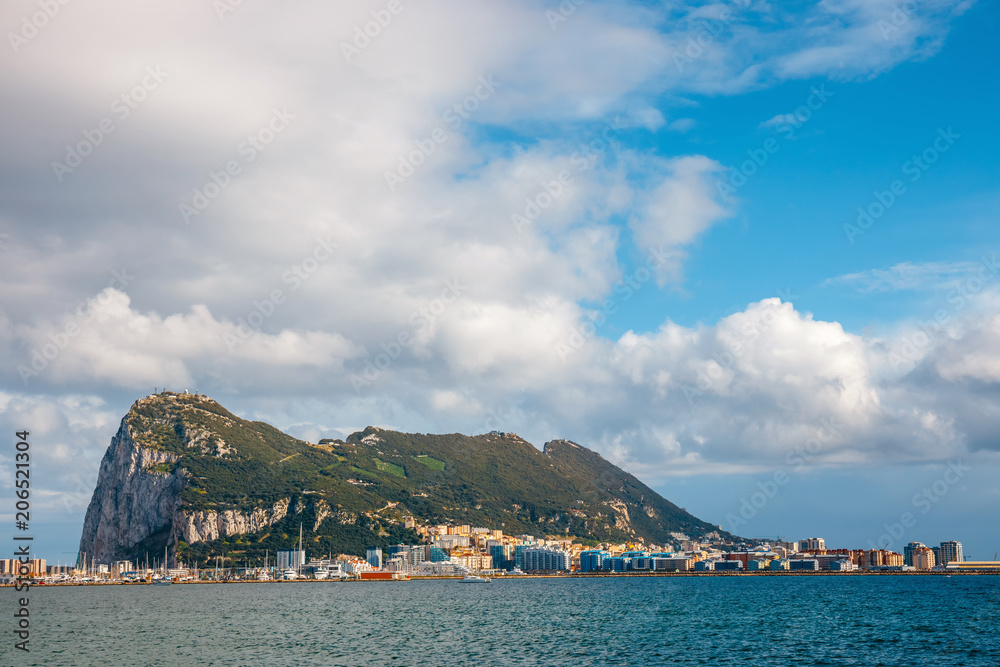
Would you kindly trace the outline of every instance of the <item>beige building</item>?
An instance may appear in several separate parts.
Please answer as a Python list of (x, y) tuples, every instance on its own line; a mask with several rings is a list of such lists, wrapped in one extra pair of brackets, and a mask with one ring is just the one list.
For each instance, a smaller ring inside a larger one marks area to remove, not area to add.
[(862, 567), (880, 567), (884, 566), (893, 567), (900, 567), (904, 565), (904, 558), (902, 554), (883, 550), (870, 550), (864, 552), (863, 556), (861, 556), (859, 565)]
[(936, 562), (935, 555), (933, 550), (926, 547), (914, 549), (912, 553), (912, 566), (917, 570), (925, 570), (934, 569)]
[[(0, 559), (0, 575), (5, 575), (17, 577), (20, 576), (20, 568), (22, 564), (18, 559)], [(22, 565), (28, 566), (29, 572), (27, 576), (44, 576), (46, 573), (46, 559), (31, 559)]]
[(815, 537), (813, 538), (808, 538), (800, 542), (800, 550), (804, 552), (811, 552), (824, 551), (826, 550), (824, 538)]
[(454, 562), (467, 568), (474, 571), (487, 570), (492, 569), (492, 556), (486, 554), (474, 553), (457, 556), (453, 558)]

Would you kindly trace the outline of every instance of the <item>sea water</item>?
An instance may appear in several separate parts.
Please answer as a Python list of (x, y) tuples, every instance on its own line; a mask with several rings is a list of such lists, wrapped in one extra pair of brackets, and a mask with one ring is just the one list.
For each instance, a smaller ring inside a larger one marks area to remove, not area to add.
[[(496, 578), (489, 584), (464, 584), (454, 580), (137, 586), (41, 587), (30, 590), (31, 626), (30, 655), (13, 650), (12, 632), (3, 632), (3, 664), (36, 665), (806, 665), (1000, 665), (1000, 576), (727, 576), (534, 579)], [(13, 609), (15, 592), (10, 588), (0, 591), (1, 608)]]

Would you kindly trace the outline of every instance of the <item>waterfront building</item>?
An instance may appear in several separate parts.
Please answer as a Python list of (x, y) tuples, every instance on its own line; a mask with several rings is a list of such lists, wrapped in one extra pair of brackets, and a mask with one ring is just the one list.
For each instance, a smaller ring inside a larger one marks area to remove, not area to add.
[(631, 559), (623, 556), (611, 556), (603, 560), (603, 568), (608, 571), (619, 572), (624, 572), (631, 569)]
[(853, 560), (847, 555), (843, 553), (828, 553), (816, 555), (811, 555), (810, 557), (818, 562), (820, 570), (827, 571), (831, 570), (833, 563), (845, 560), (851, 560), (853, 565)]
[(960, 563), (964, 561), (963, 548), (961, 542), (954, 541), (941, 542), (937, 554), (937, 562), (944, 566), (956, 562)]
[(372, 566), (366, 561), (359, 558), (353, 558), (345, 563), (343, 567), (344, 572), (357, 575), (363, 572), (369, 572), (373, 571)]
[(492, 560), (491, 556), (484, 554), (474, 552), (467, 553), (452, 557), (450, 561), (470, 571), (479, 571), (492, 569)]
[(492, 559), (494, 569), (503, 569), (507, 570), (512, 569), (514, 565), (513, 556), (513, 547), (510, 545), (498, 544), (494, 543), (488, 547), (489, 553)]
[(428, 546), (426, 549), (426, 556), (425, 561), (434, 563), (443, 562), (449, 562), (449, 555), (441, 548), (434, 546)]
[(911, 553), (911, 562), (908, 564), (917, 570), (929, 570), (934, 568), (936, 564), (936, 560), (934, 551), (926, 547), (914, 549)]
[(653, 557), (653, 570), (658, 571), (686, 571), (694, 569), (696, 561), (692, 558), (680, 557), (670, 557), (666, 558), (660, 557)]
[(640, 555), (631, 556), (631, 569), (637, 571), (648, 571), (653, 569), (653, 557), (648, 554)]
[(744, 571), (744, 565), (742, 561), (738, 560), (721, 560), (719, 561), (715, 561), (714, 570), (717, 571)]
[(277, 553), (277, 565), (277, 570), (296, 569), (306, 564), (305, 550), (279, 550)]
[(792, 571), (819, 571), (819, 561), (814, 558), (800, 558), (798, 559), (793, 559), (789, 561), (789, 569)]
[(468, 569), (456, 563), (448, 562), (424, 562), (412, 569), (411, 573), (416, 575), (445, 576), (451, 576), (468, 574)]
[(923, 549), (927, 548), (922, 542), (910, 542), (905, 546), (903, 551), (904, 559), (904, 565), (912, 566), (914, 565), (912, 556), (914, 551), (918, 549)]
[(963, 571), (986, 572), (991, 572), (1000, 574), (1000, 561), (965, 561), (961, 562), (955, 562), (949, 563), (946, 567), (946, 571)]
[(47, 571), (46, 559), (31, 559), (22, 564), (18, 559), (0, 559), (0, 575), (8, 575), (16, 578), (21, 576), (20, 569), (22, 565), (26, 566), (28, 570), (27, 576), (34, 577), (46, 576)]
[(786, 559), (777, 559), (770, 562), (769, 567), (771, 571), (785, 571), (790, 570), (790, 560)]
[(371, 565), (373, 569), (381, 569), (383, 560), (383, 554), (381, 548), (376, 546), (374, 547), (368, 547), (366, 551), (366, 561)]
[(858, 565), (861, 567), (868, 569), (884, 567), (904, 567), (903, 555), (897, 553), (884, 550), (869, 550), (864, 552), (860, 555)]
[(602, 550), (589, 550), (583, 551), (580, 555), (580, 572), (596, 572), (604, 569), (604, 560), (610, 557), (609, 552)]
[(394, 557), (387, 558), (383, 566), (386, 571), (393, 572), (404, 572), (409, 569), (404, 558), (400, 556), (392, 556)]
[[(524, 570), (523, 554), (527, 549), (532, 548), (533, 542), (531, 543), (524, 543), (515, 545), (514, 550), (515, 569), (519, 569)], [(530, 537), (533, 541), (533, 537), (529, 536), (520, 536), (523, 537)]]
[(747, 569), (749, 571), (761, 571), (766, 570), (767, 566), (766, 561), (759, 559), (753, 559), (748, 562)]
[(731, 561), (740, 561), (745, 569), (747, 567), (750, 560), (755, 558), (759, 558), (761, 554), (754, 552), (731, 552), (724, 554), (723, 559)]
[(562, 549), (547, 547), (529, 547), (522, 552), (522, 571), (569, 571), (571, 563), (571, 556), (569, 552)]
[(856, 566), (852, 560), (844, 559), (836, 560), (829, 564), (829, 570), (837, 572), (850, 572), (856, 570)]
[(714, 571), (716, 564), (723, 561), (711, 560), (703, 560), (695, 563), (695, 571), (701, 572), (708, 571)]

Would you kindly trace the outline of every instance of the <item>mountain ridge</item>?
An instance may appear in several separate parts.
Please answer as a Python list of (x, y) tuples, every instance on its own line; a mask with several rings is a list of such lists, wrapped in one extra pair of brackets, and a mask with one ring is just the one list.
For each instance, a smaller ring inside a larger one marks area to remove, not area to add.
[(124, 418), (105, 455), (81, 534), (80, 550), (103, 563), (169, 551), (172, 557), (199, 562), (215, 556), (254, 557), (262, 551), (288, 547), (300, 524), (314, 550), (359, 553), (367, 544), (418, 543), (422, 538), (408, 525), (463, 524), (502, 529), (506, 534), (571, 535), (586, 541), (637, 541), (676, 545), (681, 534), (698, 538), (721, 530), (687, 513), (593, 451), (568, 440), (551, 440), (540, 450), (515, 434), (495, 432), (475, 436), (412, 434), (370, 426), (344, 438), (312, 444), (288, 435), (264, 422), (241, 419), (207, 396), (165, 392), (137, 400)]

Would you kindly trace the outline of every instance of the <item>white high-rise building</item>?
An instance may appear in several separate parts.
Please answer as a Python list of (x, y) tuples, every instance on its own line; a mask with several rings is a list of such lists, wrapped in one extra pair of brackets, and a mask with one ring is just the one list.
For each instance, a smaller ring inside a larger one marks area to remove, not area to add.
[(522, 563), (521, 568), (525, 571), (540, 571), (569, 570), (571, 565), (571, 553), (562, 549), (547, 547), (530, 547), (522, 551)]
[(955, 562), (963, 562), (964, 560), (962, 543), (956, 541), (941, 542), (937, 552), (939, 565), (946, 566), (950, 563)]

